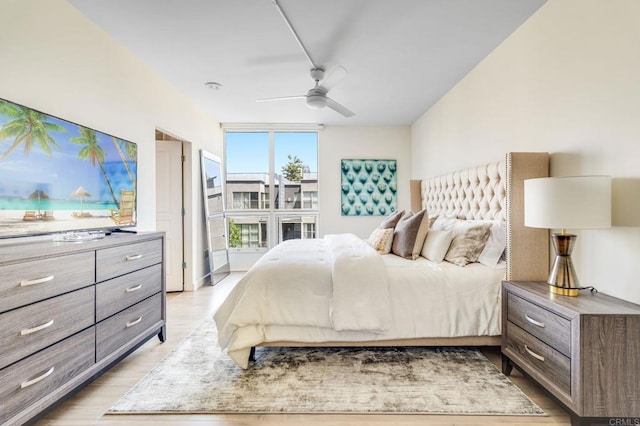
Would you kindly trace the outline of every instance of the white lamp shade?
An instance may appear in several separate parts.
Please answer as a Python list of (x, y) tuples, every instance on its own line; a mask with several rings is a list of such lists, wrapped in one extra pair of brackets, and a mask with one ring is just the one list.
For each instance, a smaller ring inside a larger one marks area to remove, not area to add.
[(585, 229), (606, 228), (611, 226), (611, 178), (607, 176), (578, 176), (574, 177), (553, 177), (524, 180), (525, 200), (525, 226), (538, 228), (561, 229)]

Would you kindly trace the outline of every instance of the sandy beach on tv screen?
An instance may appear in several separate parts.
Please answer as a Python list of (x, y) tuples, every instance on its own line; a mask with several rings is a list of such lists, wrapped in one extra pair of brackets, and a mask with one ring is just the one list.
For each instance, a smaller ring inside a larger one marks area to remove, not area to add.
[(103, 228), (116, 226), (114, 222), (109, 216), (109, 210), (88, 210), (81, 213), (68, 210), (43, 211), (27, 212), (23, 210), (0, 210), (0, 237), (5, 237), (15, 235), (21, 235), (38, 233), (46, 233), (67, 232), (71, 230), (77, 230)]

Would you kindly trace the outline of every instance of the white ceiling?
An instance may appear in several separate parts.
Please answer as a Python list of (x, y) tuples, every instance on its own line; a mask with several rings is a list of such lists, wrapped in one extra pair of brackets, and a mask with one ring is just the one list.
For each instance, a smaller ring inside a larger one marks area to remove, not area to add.
[[(357, 114), (346, 119), (330, 109), (312, 110), (307, 108), (303, 99), (257, 103), (255, 99), (304, 94), (314, 86), (308, 72), (312, 68), (271, 0), (68, 0), (80, 11), (220, 122), (257, 123), (321, 123), (335, 125), (410, 125), (541, 6), (544, 0), (278, 0), (315, 62), (329, 72), (338, 64), (350, 72), (328, 95)], [(206, 88), (204, 82), (221, 82), (222, 88), (216, 91)]]

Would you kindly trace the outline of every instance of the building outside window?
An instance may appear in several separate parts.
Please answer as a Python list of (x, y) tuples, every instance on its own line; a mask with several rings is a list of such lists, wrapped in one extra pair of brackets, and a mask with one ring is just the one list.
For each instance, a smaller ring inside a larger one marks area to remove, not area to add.
[(229, 247), (238, 249), (269, 248), (284, 240), (306, 238), (315, 238), (318, 208), (317, 142), (318, 136), (316, 131), (239, 131), (225, 130), (226, 174), (225, 178), (227, 199), (233, 201), (227, 213), (229, 221)]
[(317, 209), (318, 207), (318, 198), (317, 191), (307, 191), (303, 192), (303, 208), (308, 209)]
[(233, 192), (233, 209), (258, 209), (258, 192)]
[(303, 238), (309, 239), (316, 238), (316, 230), (315, 232), (316, 224), (314, 223), (303, 223), (304, 227)]

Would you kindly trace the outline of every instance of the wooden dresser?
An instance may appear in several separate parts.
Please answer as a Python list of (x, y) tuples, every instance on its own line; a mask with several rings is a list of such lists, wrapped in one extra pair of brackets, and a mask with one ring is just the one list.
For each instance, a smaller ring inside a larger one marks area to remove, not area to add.
[(0, 244), (0, 424), (21, 424), (27, 421), (100, 374), (155, 335), (163, 342), (165, 337), (164, 233), (115, 233), (102, 239), (79, 242), (53, 242), (51, 238), (18, 241), (4, 240)]
[(579, 297), (560, 296), (549, 293), (547, 284), (543, 282), (512, 282), (504, 281), (502, 294), (503, 324), (502, 339), (503, 373), (509, 375), (513, 365), (534, 379), (570, 410), (573, 425), (590, 424), (592, 419), (615, 418), (640, 419), (640, 306), (607, 295), (583, 291)]

